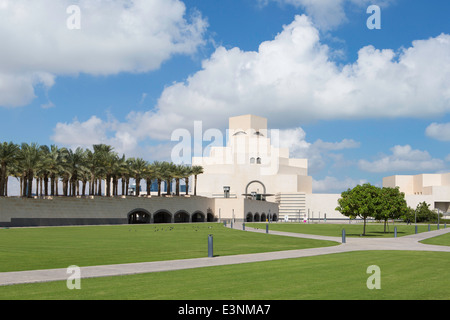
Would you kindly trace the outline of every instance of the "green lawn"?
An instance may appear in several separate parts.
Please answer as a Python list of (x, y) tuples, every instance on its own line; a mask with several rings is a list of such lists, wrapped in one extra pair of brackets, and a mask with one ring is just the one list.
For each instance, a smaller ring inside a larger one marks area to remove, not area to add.
[[(362, 251), (292, 259), (186, 270), (81, 280), (81, 290), (68, 290), (65, 281), (0, 287), (0, 299), (133, 299), (188, 300), (192, 299), (219, 300), (286, 300), (347, 299), (351, 300), (370, 299), (420, 300), (429, 299), (450, 299), (450, 270), (448, 266), (450, 253), (434, 252), (386, 251)], [(380, 266), (381, 273), (381, 289), (368, 290), (366, 282), (371, 274), (367, 274), (367, 268), (372, 265)]]
[(450, 233), (448, 233), (435, 237), (431, 238), (420, 241), (421, 243), (435, 245), (439, 245), (450, 246)]
[(66, 268), (71, 265), (85, 266), (182, 259), (204, 257), (208, 255), (207, 246), (208, 233), (214, 235), (214, 255), (230, 255), (317, 247), (337, 245), (337, 242), (303, 239), (255, 233), (229, 229), (218, 223), (199, 224), (132, 225), (110, 226), (33, 228), (22, 228), (0, 229), (0, 272), (56, 268)]
[[(342, 237), (342, 229), (346, 229), (346, 237), (360, 237), (363, 232), (363, 224), (323, 224), (287, 223), (271, 223), (269, 226), (269, 230), (283, 231), (288, 232), (308, 234), (313, 234), (327, 236)], [(414, 234), (415, 232), (415, 225), (397, 224), (393, 225), (389, 223), (389, 231), (387, 228), (384, 234), (384, 224), (380, 223), (368, 223), (366, 226), (366, 233), (365, 237), (394, 237), (394, 227), (397, 227), (397, 237)], [(259, 228), (265, 230), (266, 227), (266, 223), (246, 223), (246, 226)], [(428, 232), (428, 224), (418, 224), (418, 232)], [(437, 229), (437, 225), (431, 225), (430, 231)], [(444, 227), (442, 224), (440, 228)]]

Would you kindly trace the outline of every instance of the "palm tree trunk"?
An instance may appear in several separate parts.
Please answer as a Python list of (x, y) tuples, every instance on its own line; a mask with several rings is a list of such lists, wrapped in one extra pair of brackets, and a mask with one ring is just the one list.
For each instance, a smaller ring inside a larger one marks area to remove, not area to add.
[(197, 194), (197, 190), (196, 192), (197, 188), (197, 175), (195, 175), (194, 191), (194, 196), (198, 195)]
[(6, 167), (6, 163), (2, 163), (0, 171), (0, 196), (4, 196), (5, 194), (5, 188), (6, 172), (7, 168)]
[(189, 185), (189, 177), (186, 177), (185, 180), (186, 189), (185, 191), (185, 195), (188, 195)]
[(32, 197), (32, 193), (33, 177), (34, 175), (32, 171), (30, 170), (29, 174), (28, 175), (28, 192), (27, 197), (30, 198)]

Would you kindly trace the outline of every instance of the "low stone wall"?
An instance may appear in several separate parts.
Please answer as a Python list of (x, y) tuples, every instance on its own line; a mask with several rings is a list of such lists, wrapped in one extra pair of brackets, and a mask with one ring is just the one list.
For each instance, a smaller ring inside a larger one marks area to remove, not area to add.
[(6, 198), (0, 198), (0, 227), (60, 226), (65, 225), (89, 225), (112, 224), (145, 223), (203, 222), (235, 219), (235, 221), (246, 221), (247, 214), (255, 217), (268, 216), (269, 211), (273, 217), (278, 217), (278, 203), (252, 200), (242, 198), (230, 199), (211, 198), (195, 196), (185, 197), (74, 197), (20, 198), (16, 197)]
[(164, 212), (172, 223), (177, 216), (183, 216), (191, 221), (193, 217), (202, 217), (205, 221), (214, 216), (214, 199), (202, 197), (117, 197), (86, 197), (80, 198), (62, 197), (44, 198), (0, 198), (0, 227), (52, 226), (59, 225), (126, 224), (130, 222), (130, 215), (137, 212), (147, 213), (152, 223), (158, 214)]

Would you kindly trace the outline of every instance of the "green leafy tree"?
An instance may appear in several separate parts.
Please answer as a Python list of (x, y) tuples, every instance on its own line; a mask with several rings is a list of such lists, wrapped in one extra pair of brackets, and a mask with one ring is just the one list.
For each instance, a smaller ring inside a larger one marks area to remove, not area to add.
[(389, 188), (383, 187), (379, 192), (380, 201), (377, 209), (374, 216), (375, 219), (384, 221), (384, 233), (386, 233), (386, 228), (388, 220), (391, 219), (395, 220), (400, 218), (407, 213), (408, 209), (404, 194), (403, 192), (400, 192), (399, 187), (393, 188)]
[(341, 193), (341, 197), (338, 201), (339, 206), (335, 209), (344, 215), (352, 219), (359, 217), (364, 220), (363, 235), (365, 235), (366, 227), (366, 219), (369, 217), (374, 217), (377, 212), (380, 208), (380, 188), (367, 183), (366, 184), (360, 185)]

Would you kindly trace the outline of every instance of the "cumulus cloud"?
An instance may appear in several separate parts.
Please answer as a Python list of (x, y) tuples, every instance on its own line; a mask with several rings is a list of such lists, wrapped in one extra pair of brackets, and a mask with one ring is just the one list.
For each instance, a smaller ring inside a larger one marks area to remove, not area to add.
[(361, 49), (355, 62), (344, 65), (340, 65), (331, 59), (332, 53), (329, 47), (321, 43), (319, 33), (307, 16), (299, 16), (272, 40), (261, 43), (258, 51), (244, 51), (238, 48), (218, 47), (211, 57), (202, 63), (202, 69), (181, 82), (174, 83), (163, 91), (154, 110), (136, 116), (152, 124), (159, 123), (148, 135), (153, 138), (169, 137), (174, 128), (183, 127), (185, 123), (201, 120), (213, 127), (223, 128), (228, 117), (242, 114), (242, 110), (269, 118), (272, 126), (281, 128), (294, 127), (303, 122), (319, 120), (414, 117), (441, 115), (450, 110), (450, 35), (442, 34), (434, 38), (414, 41), (411, 47), (395, 51), (391, 49), (378, 49), (372, 46), (367, 46)]
[(432, 123), (427, 127), (425, 132), (428, 137), (438, 140), (443, 141), (450, 141), (450, 123), (445, 123), (441, 124), (437, 123)]
[[(299, 15), (272, 40), (261, 43), (258, 51), (245, 51), (235, 48), (218, 47), (209, 59), (204, 60), (201, 69), (182, 82), (176, 82), (164, 89), (154, 109), (144, 112), (131, 112), (124, 121), (115, 123), (114, 130), (128, 133), (137, 140), (170, 140), (171, 134), (177, 128), (191, 128), (195, 120), (203, 120), (203, 127), (225, 129), (228, 117), (249, 113), (267, 117), (271, 128), (295, 128), (303, 122), (318, 120), (418, 117), (442, 114), (450, 110), (450, 35), (443, 34), (431, 39), (414, 41), (411, 47), (396, 51), (389, 49), (379, 50), (370, 45), (361, 49), (355, 62), (340, 66), (330, 58), (331, 50), (320, 42), (319, 32), (307, 17)], [(358, 142), (349, 139), (336, 142), (307, 142), (303, 129), (297, 128), (288, 133), (286, 143), (291, 146), (291, 155), (306, 157), (320, 169), (324, 166), (324, 153), (358, 146)], [(383, 166), (379, 159), (371, 169), (363, 161), (360, 165), (368, 171)], [(395, 160), (395, 155), (382, 160), (390, 163)], [(438, 162), (432, 159), (431, 164), (439, 166)]]
[(186, 18), (186, 6), (180, 0), (113, 0), (109, 1), (93, 0), (80, 0), (76, 2), (80, 10), (80, 29), (71, 30), (67, 26), (67, 20), (72, 16), (65, 10), (75, 2), (68, 0), (55, 1), (51, 0), (0, 0), (0, 39), (2, 39), (2, 50), (0, 50), (0, 106), (22, 106), (27, 104), (35, 97), (34, 90), (36, 85), (52, 86), (55, 78), (59, 75), (68, 75), (82, 73), (97, 75), (109, 75), (124, 72), (145, 72), (158, 69), (162, 63), (175, 54), (192, 54), (204, 41), (203, 37), (207, 24), (198, 12)]
[(314, 23), (319, 29), (327, 31), (328, 30), (333, 29), (348, 21), (348, 19), (345, 11), (345, 7), (350, 5), (361, 10), (362, 15), (367, 11), (361, 9), (374, 4), (384, 8), (396, 0), (385, 0), (381, 1), (365, 0), (258, 0), (259, 4), (263, 6), (268, 4), (270, 2), (276, 2), (280, 4), (286, 4), (296, 6), (294, 7), (304, 9), (307, 15), (311, 17)]
[(410, 145), (401, 146), (397, 145), (390, 149), (392, 153), (391, 155), (385, 155), (374, 161), (360, 160), (358, 164), (359, 168), (364, 171), (376, 173), (395, 171), (407, 171), (422, 172), (437, 171), (443, 169), (445, 165), (443, 160), (434, 158), (426, 151), (413, 149)]
[(326, 142), (319, 139), (314, 142), (308, 142), (306, 139), (306, 133), (301, 127), (293, 129), (284, 129), (279, 131), (280, 147), (289, 148), (290, 156), (294, 158), (305, 158), (309, 160), (309, 172), (314, 173), (318, 172), (325, 167), (327, 160), (330, 159), (334, 161), (341, 158), (338, 154), (332, 153), (334, 151), (338, 151), (347, 149), (360, 148), (360, 143), (351, 139), (344, 139), (339, 142)]

